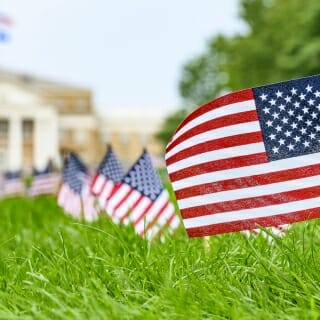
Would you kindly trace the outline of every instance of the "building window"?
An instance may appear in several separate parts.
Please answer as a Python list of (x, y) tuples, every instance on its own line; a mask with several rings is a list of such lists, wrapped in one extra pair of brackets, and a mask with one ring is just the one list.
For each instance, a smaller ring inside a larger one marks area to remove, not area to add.
[(23, 120), (23, 138), (28, 140), (31, 139), (32, 139), (33, 135), (34, 124), (32, 120)]
[(86, 143), (87, 141), (87, 134), (85, 130), (78, 130), (74, 132), (74, 139), (76, 143), (82, 145)]
[(0, 138), (7, 138), (8, 136), (8, 120), (0, 120)]

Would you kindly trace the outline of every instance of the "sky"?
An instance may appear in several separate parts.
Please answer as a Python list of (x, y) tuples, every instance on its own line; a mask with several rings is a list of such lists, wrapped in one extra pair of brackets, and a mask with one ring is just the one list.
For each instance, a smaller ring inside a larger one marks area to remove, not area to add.
[(10, 70), (24, 72), (58, 81), (92, 89), (96, 107), (102, 110), (121, 107), (155, 107), (172, 108), (181, 106), (182, 100), (179, 95), (178, 85), (183, 65), (195, 56), (203, 52), (207, 41), (213, 36), (219, 33), (230, 35), (240, 32), (244, 28), (238, 17), (238, 0), (163, 0), (159, 1), (145, 0), (26, 0), (0, 0), (0, 12), (9, 16), (14, 24), (10, 29), (11, 40), (6, 43), (0, 43), (0, 67)]

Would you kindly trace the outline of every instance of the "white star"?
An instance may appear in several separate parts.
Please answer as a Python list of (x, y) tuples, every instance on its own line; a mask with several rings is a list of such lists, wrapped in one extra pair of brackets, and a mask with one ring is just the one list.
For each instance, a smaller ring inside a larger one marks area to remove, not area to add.
[(312, 88), (314, 88), (308, 84), (308, 86), (306, 88), (307, 92), (312, 92)]
[(273, 99), (272, 98), (269, 102), (271, 106), (274, 106), (276, 103), (277, 102)]
[(265, 114), (269, 114), (270, 112), (270, 108), (266, 107), (263, 109), (263, 110)]
[(290, 90), (292, 95), (296, 95), (297, 93), (297, 89), (293, 88)]
[(315, 134), (314, 133), (310, 133), (309, 135), (310, 139), (315, 139)]
[(305, 114), (308, 113), (309, 109), (310, 108), (304, 107), (302, 110)]
[(302, 134), (306, 134), (307, 131), (305, 127), (304, 129), (303, 127), (299, 130), (301, 133)]
[(294, 115), (294, 111), (290, 109), (289, 111), (288, 109), (288, 113), (291, 117), (292, 116)]
[(271, 134), (269, 135), (270, 139), (271, 140), (275, 140), (276, 135), (275, 134)]
[(289, 150), (294, 150), (294, 145), (292, 145), (291, 143), (287, 146)]
[(290, 137), (292, 133), (292, 132), (287, 130), (284, 134), (285, 134), (286, 137)]
[(277, 132), (281, 132), (282, 129), (280, 125), (276, 125), (278, 126), (275, 128)]
[(279, 117), (279, 113), (274, 112), (272, 115), (274, 119), (278, 119)]
[(286, 110), (285, 109), (285, 107), (282, 103), (281, 106), (280, 104), (278, 108), (282, 111)]
[(308, 103), (310, 106), (314, 105), (314, 100), (313, 99), (309, 99), (308, 102)]
[(300, 105), (300, 103), (296, 101), (294, 104), (295, 108), (298, 108)]
[(268, 120), (266, 123), (268, 127), (271, 127), (273, 123), (271, 120)]
[(272, 149), (274, 153), (278, 153), (279, 152), (279, 148), (277, 147), (273, 147)]
[(306, 123), (307, 126), (311, 126), (312, 125), (312, 121), (311, 120), (307, 120)]
[(313, 112), (312, 115), (311, 113), (312, 119), (316, 119), (317, 117), (317, 113)]
[(296, 129), (297, 127), (297, 123), (293, 122), (290, 126), (293, 128), (291, 129)]
[(285, 140), (281, 138), (279, 141), (280, 146), (284, 144), (285, 142)]
[(288, 122), (288, 118), (284, 117), (285, 118), (281, 118), (283, 119), (281, 120), (283, 124), (287, 124)]
[(302, 121), (303, 120), (303, 116), (301, 115), (297, 115), (297, 119), (298, 121)]
[(315, 128), (318, 133), (320, 130), (320, 126), (318, 125), (316, 125)]
[(298, 142), (302, 139), (298, 136), (295, 136), (293, 139), (296, 141), (294, 142)]
[(291, 97), (287, 96), (284, 98), (287, 103), (291, 102)]
[(283, 97), (282, 96), (283, 93), (278, 90), (276, 93), (277, 98)]
[(267, 95), (263, 93), (264, 94), (260, 95), (261, 100), (264, 101), (267, 99)]
[(319, 110), (317, 111), (320, 111), (320, 104), (315, 107)]
[(308, 141), (304, 141), (303, 144), (305, 147), (309, 147), (310, 146), (310, 142)]
[(320, 97), (320, 92), (318, 90), (313, 94), (317, 97)]
[(299, 97), (300, 97), (301, 100), (305, 100), (305, 96), (307, 96), (305, 94), (301, 93)]

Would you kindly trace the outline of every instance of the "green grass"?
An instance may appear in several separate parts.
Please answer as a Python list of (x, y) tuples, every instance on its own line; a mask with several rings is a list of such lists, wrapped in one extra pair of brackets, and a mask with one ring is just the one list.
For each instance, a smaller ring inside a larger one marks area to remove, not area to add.
[(273, 319), (320, 319), (320, 226), (318, 221), (295, 224), (283, 239), (275, 239), (273, 245), (268, 245), (262, 237), (248, 239), (239, 233), (210, 237), (209, 246), (205, 247), (203, 239), (189, 239), (181, 228), (174, 237), (168, 237), (165, 243), (157, 242), (150, 244), (136, 236), (131, 228), (114, 226), (105, 216), (93, 224), (76, 221), (64, 215), (52, 197), (35, 199), (13, 199), (0, 201), (1, 228), (0, 233), (0, 319)]

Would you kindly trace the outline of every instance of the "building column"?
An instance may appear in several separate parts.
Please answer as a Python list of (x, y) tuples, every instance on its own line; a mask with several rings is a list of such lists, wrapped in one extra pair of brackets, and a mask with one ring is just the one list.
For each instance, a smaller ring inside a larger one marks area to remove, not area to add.
[(58, 127), (58, 123), (57, 118), (53, 113), (48, 116), (44, 116), (38, 115), (34, 120), (34, 164), (37, 169), (40, 170), (44, 169), (50, 160), (54, 161), (55, 164), (60, 165), (59, 160)]
[(20, 170), (22, 167), (22, 121), (20, 117), (16, 114), (12, 114), (14, 115), (9, 115), (8, 122), (9, 127), (8, 138), (8, 170), (13, 171)]

